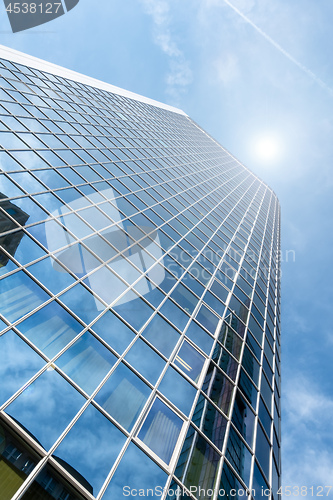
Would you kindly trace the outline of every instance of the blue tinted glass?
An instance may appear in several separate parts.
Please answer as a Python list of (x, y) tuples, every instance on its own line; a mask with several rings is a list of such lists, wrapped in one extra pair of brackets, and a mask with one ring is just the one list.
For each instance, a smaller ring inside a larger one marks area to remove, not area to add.
[(262, 399), (260, 397), (259, 408), (259, 417), (268, 436), (269, 437), (270, 437), (271, 429), (271, 424), (272, 420), (270, 415), (265, 406), (263, 403)]
[(245, 373), (242, 369), (241, 371), (239, 381), (239, 387), (248, 400), (254, 409), (255, 407), (256, 409), (257, 395), (257, 390), (253, 384), (250, 379)]
[(228, 439), (228, 445), (226, 453), (226, 457), (247, 485), (249, 485), (252, 455), (251, 454), (241, 439), (233, 428), (231, 428)]
[(224, 349), (217, 343), (214, 350), (212, 360), (235, 382), (238, 368), (238, 364), (236, 360)]
[(84, 403), (84, 398), (53, 369), (50, 369), (45, 372), (16, 399), (9, 406), (6, 410), (9, 415), (15, 418), (17, 422), (27, 429), (42, 445), (46, 449), (50, 448), (66, 427)]
[(138, 371), (149, 381), (153, 384), (155, 384), (165, 365), (165, 361), (156, 353), (144, 342), (140, 339), (138, 339), (131, 348), (125, 358), (134, 368)]
[(218, 500), (242, 500), (246, 498), (247, 494), (244, 488), (240, 482), (231, 470), (229, 466), (225, 462), (223, 469), (221, 480), (219, 488), (219, 493)]
[(49, 297), (37, 284), (22, 271), (21, 271), (1, 280), (0, 300), (1, 306), (1, 312), (9, 321), (13, 322), (28, 313), (48, 299)]
[(110, 370), (117, 358), (92, 335), (87, 332), (75, 342), (56, 362), (59, 367), (83, 389), (89, 394), (91, 394)]
[(223, 417), (221, 413), (201, 394), (200, 394), (197, 405), (194, 412), (192, 419), (193, 423), (197, 425), (202, 432), (222, 451), (227, 424), (227, 419)]
[(138, 331), (139, 331), (153, 313), (153, 309), (150, 307), (136, 294), (130, 290), (122, 297), (114, 307), (115, 311), (122, 317), (131, 325)]
[(51, 251), (54, 251), (60, 248), (67, 246), (75, 240), (67, 231), (54, 220), (50, 220), (33, 226), (28, 229), (29, 233), (33, 236), (46, 248)]
[(108, 310), (97, 322), (93, 324), (92, 328), (102, 339), (108, 343), (108, 345), (114, 349), (120, 354), (124, 351), (131, 342), (135, 335), (115, 314)]
[(228, 415), (230, 408), (231, 401), (233, 388), (234, 386), (220, 370), (211, 362), (202, 388), (207, 395), (224, 413)]
[(22, 264), (26, 264), (31, 261), (36, 260), (46, 254), (30, 237), (26, 235), (22, 232), (20, 236), (22, 238), (18, 247), (15, 253), (15, 258)]
[(3, 197), (8, 197), (21, 196), (23, 193), (21, 189), (20, 189), (3, 174), (1, 174), (0, 177), (0, 192), (5, 196)]
[(251, 448), (253, 448), (254, 426), (255, 420), (255, 416), (249, 405), (247, 404), (245, 400), (237, 390), (232, 417), (232, 421), (238, 430), (244, 438)]
[(47, 218), (47, 214), (35, 203), (28, 197), (14, 199), (11, 208), (15, 207), (15, 213), (14, 213), (6, 208), (11, 204), (7, 203), (3, 203), (3, 208), (11, 215), (22, 225), (29, 224), (43, 220)]
[(158, 388), (164, 395), (184, 413), (188, 415), (192, 406), (193, 401), (196, 394), (196, 389), (175, 370), (171, 367), (169, 367), (160, 384)]
[(269, 495), (268, 489), (267, 491), (268, 486), (262, 475), (256, 462), (254, 463), (253, 480), (252, 487), (255, 491), (255, 497), (258, 498), (267, 498)]
[(175, 475), (184, 483), (186, 487), (195, 486), (206, 490), (213, 488), (220, 456), (205, 439), (190, 427), (184, 443), (180, 460), (175, 471)]
[(189, 319), (189, 317), (178, 307), (172, 302), (168, 299), (167, 300), (163, 305), (160, 310), (161, 314), (162, 314), (179, 329), (183, 330), (187, 323)]
[(143, 442), (167, 464), (170, 462), (183, 422), (173, 411), (158, 399), (156, 399), (142, 427), (138, 436)]
[(196, 382), (198, 381), (205, 359), (199, 352), (186, 341), (184, 341), (175, 358), (174, 363), (187, 375)]
[(48, 257), (29, 267), (29, 272), (34, 276), (49, 289), (52, 293), (56, 294), (65, 288), (70, 285), (75, 281), (73, 277), (54, 259), (52, 257)]
[(156, 315), (152, 320), (146, 327), (142, 334), (149, 342), (153, 345), (163, 354), (168, 358), (172, 351), (179, 339), (179, 335), (177, 331), (159, 315)]
[(257, 425), (257, 433), (256, 446), (255, 451), (256, 457), (267, 478), (269, 478), (270, 453), (270, 445), (260, 425)]
[(214, 341), (214, 339), (207, 334), (196, 322), (192, 320), (186, 332), (186, 336), (189, 338), (208, 355), (209, 355), (212, 346)]
[(61, 301), (74, 312), (77, 316), (88, 324), (95, 319), (100, 312), (104, 310), (105, 306), (95, 297), (81, 284), (78, 284), (60, 296)]
[(0, 375), (1, 384), (0, 385), (0, 406), (19, 389), (33, 376), (40, 370), (45, 363), (41, 357), (18, 336), (11, 330), (0, 336), (0, 350), (1, 354)]
[(213, 314), (206, 306), (202, 305), (196, 317), (196, 320), (201, 324), (210, 332), (214, 335), (219, 319), (215, 314)]
[(149, 489), (155, 490), (157, 487), (162, 493), (168, 475), (161, 469), (143, 452), (133, 443), (130, 444), (115, 473), (103, 497), (104, 500), (112, 500), (126, 496), (130, 496), (132, 489), (134, 494), (138, 494), (139, 490), (147, 491)]
[[(6, 274), (11, 271), (18, 267), (17, 266), (0, 248), (0, 276)], [(12, 236), (17, 234), (19, 233), (12, 233), (11, 237), (9, 239), (10, 241), (8, 242), (8, 236), (4, 238), (0, 238), (0, 244), (2, 244), (6, 249), (8, 252), (10, 249), (6, 243), (7, 243), (11, 244), (13, 240)], [(19, 242), (20, 238), (18, 235), (18, 240)], [(1, 219), (1, 213), (0, 215), (0, 221)], [(15, 243), (14, 245), (14, 250), (15, 248)]]
[(83, 327), (65, 310), (57, 302), (52, 302), (38, 311), (27, 319), (20, 323), (18, 327), (22, 333), (50, 358), (54, 357), (62, 349), (72, 340), (76, 337)]
[(150, 388), (128, 368), (122, 362), (101, 389), (95, 398), (98, 403), (114, 418), (126, 429), (130, 430), (135, 422), (141, 411), (150, 393)]
[(91, 486), (91, 493), (96, 495), (103, 484), (113, 464), (126, 440), (126, 437), (106, 418), (95, 408), (90, 404), (82, 415), (54, 453), (54, 457), (67, 463), (83, 476), (83, 477)]

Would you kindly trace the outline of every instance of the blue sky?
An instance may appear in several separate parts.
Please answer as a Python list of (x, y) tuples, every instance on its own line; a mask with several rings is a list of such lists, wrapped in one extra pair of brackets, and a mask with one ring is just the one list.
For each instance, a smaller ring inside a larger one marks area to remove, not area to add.
[[(332, 288), (333, 139), (333, 68), (331, 52), (333, 41), (333, 3), (329, 0), (202, 0), (100, 0), (96, 2), (80, 0), (79, 4), (68, 14), (46, 25), (22, 33), (12, 34), (5, 12), (1, 5), (0, 43), (146, 96), (180, 107), (241, 161), (267, 182), (278, 194), (282, 208), (282, 250), (295, 250), (295, 258), (283, 263), (282, 298), (283, 372), (283, 485), (315, 486), (332, 484), (333, 463), (331, 422), (333, 413), (332, 354), (333, 345)], [(266, 137), (276, 145), (277, 152), (266, 156), (257, 150)]]

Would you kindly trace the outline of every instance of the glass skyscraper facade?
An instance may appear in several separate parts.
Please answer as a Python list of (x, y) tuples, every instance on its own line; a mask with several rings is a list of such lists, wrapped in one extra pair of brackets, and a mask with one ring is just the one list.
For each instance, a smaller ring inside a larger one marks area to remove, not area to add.
[(280, 474), (280, 287), (279, 278), (280, 208), (275, 193), (205, 132), (183, 112), (5, 48), (0, 49), (1, 108), (0, 126), (0, 499), (110, 500), (134, 496), (179, 499), (224, 499), (269, 496), (277, 500)]

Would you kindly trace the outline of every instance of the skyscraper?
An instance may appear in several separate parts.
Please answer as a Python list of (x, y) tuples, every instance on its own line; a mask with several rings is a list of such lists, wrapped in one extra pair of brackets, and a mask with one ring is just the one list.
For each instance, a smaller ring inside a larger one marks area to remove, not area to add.
[(279, 269), (280, 211), (276, 194), (188, 117), (184, 112), (11, 50), (1, 48), (0, 171), (0, 500), (19, 499), (116, 499), (135, 496), (180, 499), (268, 497), (270, 488), (276, 500), (280, 474), (280, 310)]

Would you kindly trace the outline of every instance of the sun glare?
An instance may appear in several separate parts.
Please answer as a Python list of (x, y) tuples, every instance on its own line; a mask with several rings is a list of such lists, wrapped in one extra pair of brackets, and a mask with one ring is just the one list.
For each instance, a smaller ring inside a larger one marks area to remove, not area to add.
[(277, 159), (280, 155), (280, 146), (279, 142), (277, 138), (273, 136), (263, 136), (258, 138), (254, 143), (254, 150), (256, 155), (260, 160), (265, 161), (273, 161)]

